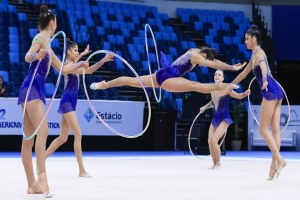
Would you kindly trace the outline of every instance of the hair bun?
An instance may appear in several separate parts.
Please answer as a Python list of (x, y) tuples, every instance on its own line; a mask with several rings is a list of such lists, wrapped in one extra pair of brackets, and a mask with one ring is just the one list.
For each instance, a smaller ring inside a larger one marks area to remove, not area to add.
[(252, 25), (252, 30), (258, 30), (258, 26), (256, 25)]
[(48, 11), (48, 7), (46, 5), (42, 5), (40, 8), (40, 13), (47, 13)]
[(72, 41), (68, 38), (66, 38), (67, 43), (70, 43)]
[(217, 54), (217, 50), (214, 48), (209, 49), (211, 50), (214, 56)]

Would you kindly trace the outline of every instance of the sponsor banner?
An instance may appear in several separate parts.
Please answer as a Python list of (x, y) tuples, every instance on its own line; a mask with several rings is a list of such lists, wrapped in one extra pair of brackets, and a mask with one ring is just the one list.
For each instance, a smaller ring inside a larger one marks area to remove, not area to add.
[[(139, 133), (143, 130), (144, 102), (118, 101), (92, 100), (92, 103), (99, 115), (106, 123), (117, 131), (127, 135), (135, 135)], [(0, 98), (0, 135), (22, 135), (22, 111), (21, 106), (17, 106), (17, 98)], [(77, 118), (83, 135), (98, 136), (115, 136), (115, 134), (105, 127), (97, 118), (90, 108), (87, 100), (78, 100), (76, 111)], [(49, 135), (59, 135), (62, 115), (57, 112), (59, 105), (60, 99), (55, 99), (47, 116), (47, 121), (49, 129)], [(47, 104), (45, 108), (46, 109), (50, 100), (46, 99)]]

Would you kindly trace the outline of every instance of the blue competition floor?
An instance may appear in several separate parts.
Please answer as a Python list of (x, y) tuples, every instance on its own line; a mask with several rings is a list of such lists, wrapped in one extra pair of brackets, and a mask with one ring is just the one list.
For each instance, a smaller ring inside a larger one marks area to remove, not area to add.
[[(191, 156), (191, 154), (186, 154), (182, 151), (159, 152), (152, 152), (154, 151), (149, 152), (137, 151), (123, 152), (125, 151), (119, 152), (112, 151), (108, 152), (83, 152), (83, 156), (86, 157), (150, 157), (158, 157), (179, 156), (177, 157), (185, 156), (183, 157)], [(229, 157), (250, 158), (270, 158), (271, 156), (271, 152), (269, 151), (227, 151), (225, 157)], [(300, 160), (300, 152), (281, 152), (281, 155), (286, 159), (293, 159)], [(9, 153), (1, 152), (0, 153), (0, 158), (16, 158), (21, 156), (20, 152)], [(56, 152), (50, 157), (75, 157), (74, 152)]]

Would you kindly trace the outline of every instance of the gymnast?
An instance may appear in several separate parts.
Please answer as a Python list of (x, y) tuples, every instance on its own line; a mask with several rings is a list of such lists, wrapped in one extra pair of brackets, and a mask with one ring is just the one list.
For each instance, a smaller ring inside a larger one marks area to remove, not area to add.
[[(273, 180), (276, 174), (276, 178), (278, 178), (282, 169), (286, 166), (286, 162), (280, 154), (280, 147), (281, 143), (280, 132), (280, 122), (281, 104), (284, 97), (283, 91), (279, 85), (273, 77), (270, 70), (265, 52), (260, 48), (261, 38), (261, 34), (256, 25), (252, 25), (252, 28), (248, 30), (245, 34), (245, 43), (248, 49), (251, 49), (253, 53), (250, 61), (245, 69), (233, 80), (232, 84), (237, 84), (244, 79), (251, 70), (251, 68), (261, 88), (261, 92), (263, 99), (261, 104), (260, 117), (260, 133), (266, 142), (272, 153), (272, 159), (269, 174), (268, 180)], [(271, 124), (272, 133), (271, 135), (268, 129)], [(222, 92), (222, 96), (228, 91)]]
[[(236, 89), (240, 86), (233, 84), (226, 84), (222, 83), (218, 84), (203, 84), (198, 82), (194, 82), (181, 77), (185, 74), (190, 71), (198, 64), (201, 66), (206, 66), (217, 69), (228, 70), (233, 70), (237, 71), (244, 67), (246, 63), (242, 64), (230, 65), (214, 59), (214, 55), (216, 54), (216, 50), (205, 47), (201, 49), (191, 49), (181, 56), (171, 64), (167, 59), (165, 55), (161, 51), (161, 57), (160, 62), (164, 68), (160, 69), (151, 75), (141, 76), (140, 77), (145, 87), (152, 87), (151, 79), (153, 79), (155, 89), (161, 86), (165, 90), (172, 92), (189, 92), (193, 91), (203, 93), (210, 93), (216, 90), (229, 90)], [(142, 87), (138, 79), (139, 78), (125, 77), (120, 77), (113, 80), (106, 82), (104, 81), (96, 83), (91, 84), (90, 88), (94, 90), (112, 88), (110, 87), (128, 86), (140, 88)]]
[[(58, 111), (58, 113), (62, 114), (61, 127), (61, 131), (60, 136), (53, 141), (46, 151), (46, 159), (59, 147), (66, 142), (68, 138), (68, 134), (71, 129), (74, 134), (74, 149), (79, 167), (79, 177), (88, 178), (92, 178), (85, 170), (82, 159), (82, 151), (81, 144), (82, 134), (78, 122), (76, 114), (76, 107), (78, 95), (79, 83), (79, 74), (83, 73), (79, 71), (78, 73), (64, 75), (65, 85), (64, 92), (61, 98), (60, 105)], [(79, 61), (81, 57), (86, 55), (90, 53), (89, 46), (78, 56), (78, 45), (74, 42), (68, 39), (67, 40), (67, 58), (65, 62), (65, 66), (71, 63), (74, 64)], [(98, 69), (105, 63), (113, 60), (113, 56), (107, 54), (103, 59), (98, 62), (87, 69), (85, 73), (90, 74)]]
[[(200, 108), (200, 113), (203, 113), (207, 109), (213, 106), (214, 108), (214, 113), (213, 118), (211, 124), (209, 128), (208, 141), (210, 154), (213, 161), (213, 166), (209, 169), (220, 169), (221, 165), (220, 164), (220, 149), (218, 143), (219, 139), (227, 132), (228, 126), (232, 124), (232, 121), (229, 113), (228, 106), (228, 95), (220, 97), (219, 94), (220, 91), (213, 91), (211, 94), (211, 101), (204, 106)], [(234, 91), (230, 91), (229, 94), (232, 97), (238, 99), (242, 99), (249, 95), (250, 95), (250, 90), (245, 91), (247, 92), (241, 93), (237, 93)], [(216, 84), (222, 83), (224, 79), (224, 74), (222, 70), (217, 70), (214, 76), (214, 80)]]

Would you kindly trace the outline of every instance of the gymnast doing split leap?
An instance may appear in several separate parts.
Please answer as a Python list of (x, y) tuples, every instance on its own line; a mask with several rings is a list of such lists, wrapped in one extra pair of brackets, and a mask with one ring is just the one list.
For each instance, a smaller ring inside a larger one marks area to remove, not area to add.
[[(152, 75), (140, 76), (141, 79), (145, 87), (152, 87), (151, 79), (153, 80), (155, 89), (161, 87), (165, 90), (172, 92), (190, 92), (192, 91), (202, 93), (209, 93), (216, 90), (225, 90), (227, 91), (238, 88), (239, 86), (232, 84), (226, 84), (222, 83), (218, 84), (203, 84), (198, 82), (194, 82), (181, 77), (185, 74), (190, 71), (198, 64), (201, 66), (205, 66), (217, 69), (228, 70), (234, 70), (236, 71), (242, 69), (247, 63), (242, 64), (230, 65), (214, 59), (215, 50), (205, 47), (201, 49), (191, 49), (181, 56), (171, 64), (167, 59), (165, 55), (161, 51), (161, 57), (160, 61), (163, 68), (158, 70)], [(104, 81), (96, 83), (91, 84), (90, 88), (94, 90), (112, 88), (110, 87), (128, 86), (140, 88), (142, 87), (138, 79), (139, 78), (125, 77), (120, 77), (113, 80), (106, 82)]]

